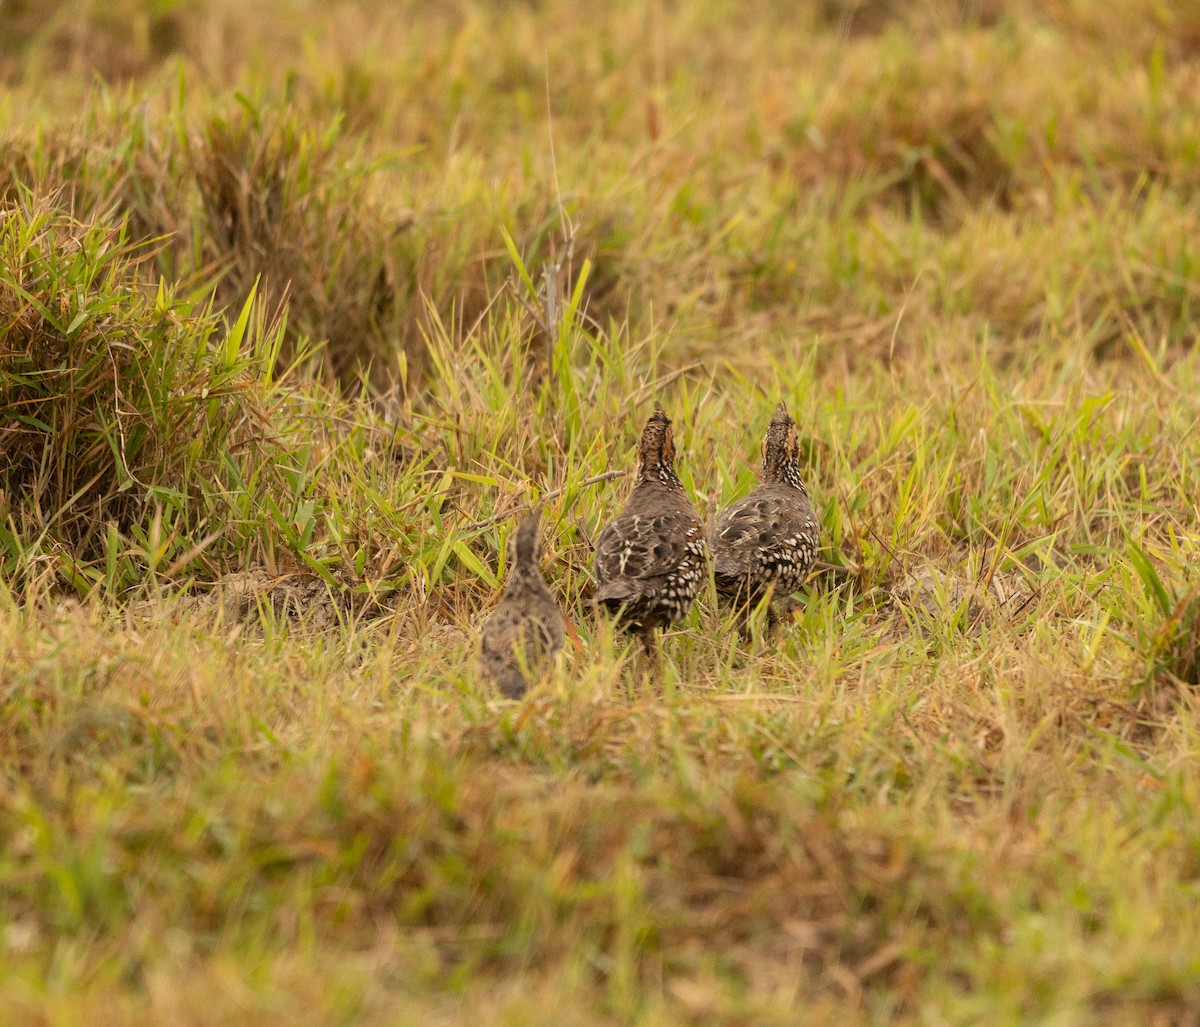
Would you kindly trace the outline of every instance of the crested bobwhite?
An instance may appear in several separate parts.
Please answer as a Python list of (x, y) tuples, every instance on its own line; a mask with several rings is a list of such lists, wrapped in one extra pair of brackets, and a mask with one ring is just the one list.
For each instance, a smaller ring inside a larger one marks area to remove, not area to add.
[(539, 531), (540, 511), (535, 509), (518, 523), (510, 548), (511, 560), (500, 603), (483, 624), (481, 634), (480, 661), (484, 674), (495, 683), (504, 696), (515, 699), (523, 695), (531, 682), (536, 682), (543, 668), (563, 645), (565, 630), (563, 617), (542, 576), (539, 565), (541, 550)]
[(620, 626), (639, 637), (648, 652), (654, 652), (654, 631), (680, 620), (687, 614), (705, 575), (705, 526), (687, 497), (674, 467), (675, 452), (672, 422), (658, 404), (646, 424), (639, 441), (637, 476), (633, 491), (621, 514), (604, 528), (596, 542), (594, 569), (597, 586), (594, 604), (617, 616)]
[(819, 539), (819, 525), (800, 474), (796, 424), (781, 401), (772, 419), (763, 440), (760, 483), (750, 494), (723, 510), (714, 524), (711, 547), (716, 589), (720, 597), (741, 607), (743, 618), (772, 588), (775, 599), (784, 599), (802, 586), (815, 560)]

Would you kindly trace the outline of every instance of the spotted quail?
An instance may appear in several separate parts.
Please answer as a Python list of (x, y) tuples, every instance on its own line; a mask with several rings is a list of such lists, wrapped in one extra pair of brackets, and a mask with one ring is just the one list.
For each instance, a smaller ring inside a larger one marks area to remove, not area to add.
[[(772, 589), (775, 601), (789, 596), (803, 584), (815, 559), (820, 530), (799, 470), (796, 426), (782, 401), (772, 418), (763, 441), (760, 483), (750, 494), (732, 504), (719, 514), (713, 529), (712, 556), (715, 582), (719, 597), (740, 607), (743, 624), (747, 615)], [(774, 610), (768, 613), (769, 624), (774, 622)]]
[(539, 565), (541, 550), (539, 531), (540, 511), (534, 510), (518, 523), (510, 549), (511, 561), (500, 603), (483, 624), (481, 634), (480, 661), (485, 676), (493, 681), (504, 696), (515, 699), (524, 694), (531, 682), (536, 682), (543, 668), (563, 645), (565, 628), (562, 615), (542, 576)]
[(658, 404), (645, 425), (639, 442), (637, 476), (632, 493), (622, 512), (603, 529), (596, 542), (594, 569), (597, 586), (594, 603), (617, 617), (621, 627), (641, 640), (648, 653), (654, 653), (655, 630), (681, 620), (689, 610), (705, 573), (706, 547), (704, 525), (687, 497), (674, 468), (675, 451), (672, 422)]

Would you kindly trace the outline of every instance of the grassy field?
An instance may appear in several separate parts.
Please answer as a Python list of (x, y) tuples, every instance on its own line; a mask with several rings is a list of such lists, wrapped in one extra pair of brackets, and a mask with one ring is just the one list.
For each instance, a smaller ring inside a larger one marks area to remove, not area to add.
[[(650, 3), (231, 0), (17, 0), (0, 4), (0, 1021), (25, 1024), (1146, 1024), (1200, 1024), (1200, 364), (1200, 9), (1183, 0), (976, 0)], [(780, 398), (798, 420), (825, 548), (799, 609), (774, 638), (741, 642), (706, 590), (686, 624), (665, 638), (662, 679), (589, 611), (591, 541), (625, 497), (637, 431), (657, 398), (676, 421), (681, 476), (705, 517), (752, 487), (762, 432)], [(514, 514), (543, 498), (548, 578), (579, 635), (550, 679), (518, 703), (491, 695), (474, 673), (474, 629), (497, 595)]]

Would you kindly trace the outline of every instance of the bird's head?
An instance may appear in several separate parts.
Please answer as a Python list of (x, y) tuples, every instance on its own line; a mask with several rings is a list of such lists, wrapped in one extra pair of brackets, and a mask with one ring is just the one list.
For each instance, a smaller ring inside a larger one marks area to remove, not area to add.
[(518, 573), (538, 568), (542, 554), (540, 530), (540, 507), (535, 507), (521, 519), (512, 535), (510, 546), (512, 566)]
[(679, 480), (674, 469), (675, 450), (673, 424), (661, 406), (656, 403), (655, 409), (644, 426), (638, 446), (638, 482), (653, 478), (669, 486), (679, 485)]
[(784, 403), (780, 402), (773, 416), (763, 440), (761, 475), (763, 482), (783, 482), (806, 492), (799, 471), (799, 443), (797, 426), (789, 414)]

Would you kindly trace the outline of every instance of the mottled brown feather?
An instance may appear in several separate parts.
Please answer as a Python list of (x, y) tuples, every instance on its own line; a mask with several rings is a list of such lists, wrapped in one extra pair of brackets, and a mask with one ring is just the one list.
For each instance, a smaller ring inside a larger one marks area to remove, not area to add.
[(725, 508), (715, 522), (711, 544), (715, 584), (722, 599), (742, 606), (757, 604), (771, 591), (778, 600), (801, 588), (814, 562), (819, 542), (819, 525), (800, 474), (796, 427), (784, 404), (780, 403), (764, 437), (760, 483), (749, 495)]
[(674, 468), (675, 453), (672, 422), (658, 407), (647, 422), (639, 441), (637, 478), (632, 493), (621, 513), (603, 529), (597, 541), (594, 564), (597, 606), (616, 616), (622, 629), (641, 636), (648, 645), (654, 630), (681, 620), (688, 613), (705, 573), (706, 544), (703, 522), (688, 499)]
[(564, 645), (565, 627), (563, 617), (541, 574), (540, 565), (539, 511), (535, 510), (518, 524), (511, 545), (511, 561), (500, 602), (481, 627), (480, 662), (483, 673), (506, 697), (519, 698), (541, 674), (552, 657)]

